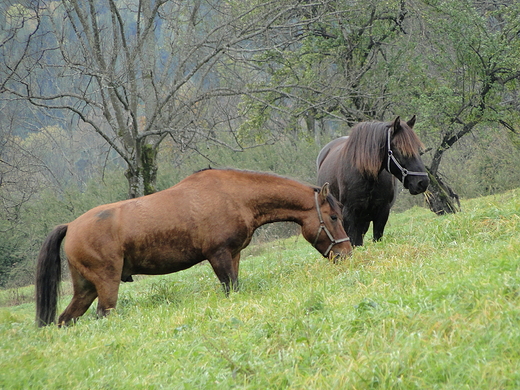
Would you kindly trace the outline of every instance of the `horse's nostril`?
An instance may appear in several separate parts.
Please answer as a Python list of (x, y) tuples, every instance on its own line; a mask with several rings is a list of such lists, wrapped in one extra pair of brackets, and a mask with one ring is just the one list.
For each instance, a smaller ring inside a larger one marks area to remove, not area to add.
[[(429, 180), (427, 179), (420, 179), (412, 183), (410, 183), (409, 190), (412, 195), (416, 195), (422, 193), (426, 191), (429, 184)], [(405, 188), (407, 188), (406, 185)]]

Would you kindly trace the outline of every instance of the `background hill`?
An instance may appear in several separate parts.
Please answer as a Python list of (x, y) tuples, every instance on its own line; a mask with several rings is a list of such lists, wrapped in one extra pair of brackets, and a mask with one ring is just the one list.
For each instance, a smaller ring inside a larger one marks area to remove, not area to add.
[[(64, 329), (52, 327), (37, 330), (34, 325), (34, 305), (31, 301), (15, 306), (6, 305), (33, 293), (27, 288), (0, 291), (0, 388), (137, 389), (171, 388), (310, 389), (380, 388), (385, 389), (515, 389), (520, 387), (520, 234), (520, 189), (500, 194), (463, 201), (461, 213), (439, 217), (422, 208), (415, 207), (405, 212), (392, 214), (383, 241), (357, 248), (353, 256), (340, 264), (333, 264), (322, 258), (301, 236), (252, 246), (245, 251), (240, 272), (242, 290), (226, 299), (208, 264), (167, 276), (140, 278), (136, 282), (122, 286), (117, 311), (107, 319), (97, 320), (92, 309), (74, 326)], [(70, 297), (64, 295), (60, 305), (66, 305)]]

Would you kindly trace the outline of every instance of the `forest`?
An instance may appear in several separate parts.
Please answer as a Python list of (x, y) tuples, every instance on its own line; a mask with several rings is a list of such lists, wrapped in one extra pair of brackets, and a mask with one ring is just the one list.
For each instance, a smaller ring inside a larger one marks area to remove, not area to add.
[(492, 194), (520, 187), (520, 3), (512, 0), (315, 0), (189, 0), (86, 0), (4, 0), (0, 8), (0, 287), (16, 287), (33, 283), (36, 258), (43, 239), (55, 225), (68, 222), (96, 205), (149, 194), (173, 185), (196, 170), (208, 167), (232, 167), (274, 172), (314, 184), (316, 180), (315, 160), (320, 148), (333, 138), (348, 134), (350, 128), (360, 121), (404, 119), (418, 116), (414, 129), (426, 147), (422, 156), (430, 177), (430, 187), (424, 196), (400, 195), (395, 211), (418, 205), (438, 214), (461, 212), (458, 200)]

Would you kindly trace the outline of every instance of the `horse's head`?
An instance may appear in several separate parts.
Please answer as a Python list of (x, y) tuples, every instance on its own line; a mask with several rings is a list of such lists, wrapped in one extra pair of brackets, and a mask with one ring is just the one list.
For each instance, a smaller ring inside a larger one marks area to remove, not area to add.
[(352, 248), (350, 241), (343, 227), (342, 221), (341, 204), (330, 194), (329, 183), (325, 183), (322, 188), (316, 188), (314, 193), (315, 203), (315, 210), (309, 214), (302, 226), (302, 235), (325, 257), (334, 258), (337, 256), (346, 256), (351, 254)]
[(408, 122), (402, 121), (397, 117), (391, 124), (388, 129), (386, 151), (387, 149), (386, 169), (403, 183), (404, 187), (409, 190), (410, 194), (414, 195), (422, 193), (426, 190), (429, 184), (429, 178), (419, 153), (423, 146), (418, 137), (413, 130), (416, 118), (414, 115)]

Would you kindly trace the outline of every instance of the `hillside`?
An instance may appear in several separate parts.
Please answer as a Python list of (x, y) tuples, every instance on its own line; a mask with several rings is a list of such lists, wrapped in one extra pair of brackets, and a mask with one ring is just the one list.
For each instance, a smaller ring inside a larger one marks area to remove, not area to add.
[[(464, 201), (461, 213), (439, 217), (422, 208), (392, 214), (383, 241), (356, 248), (354, 255), (340, 264), (334, 264), (324, 259), (301, 237), (254, 246), (244, 252), (240, 271), (241, 291), (226, 298), (208, 264), (168, 276), (141, 278), (135, 282), (122, 285), (117, 311), (108, 319), (96, 320), (93, 308), (74, 326), (63, 329), (34, 327), (34, 303), (0, 308), (0, 388), (137, 389), (176, 388), (191, 389), (227, 388), (254, 389), (428, 389), (517, 389), (520, 384), (520, 189), (502, 194)], [(0, 299), (4, 302), (15, 292), (3, 291)], [(60, 302), (63, 309), (70, 297), (63, 297)]]

